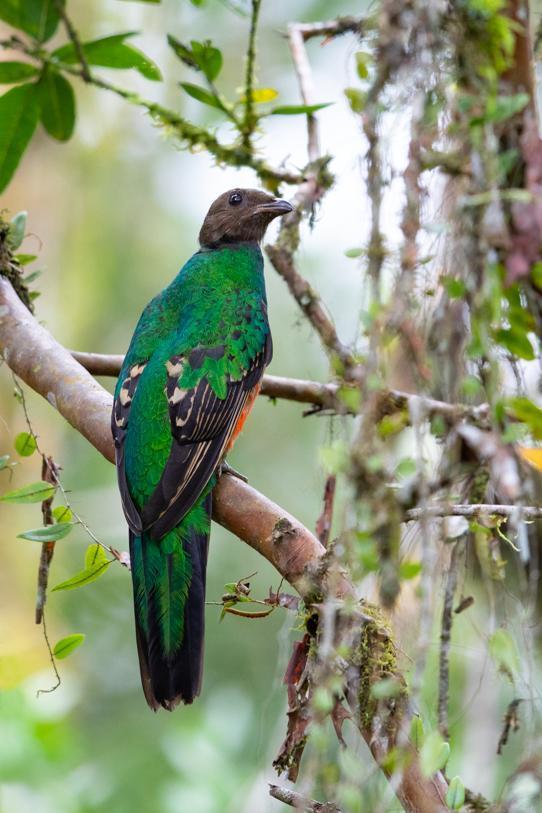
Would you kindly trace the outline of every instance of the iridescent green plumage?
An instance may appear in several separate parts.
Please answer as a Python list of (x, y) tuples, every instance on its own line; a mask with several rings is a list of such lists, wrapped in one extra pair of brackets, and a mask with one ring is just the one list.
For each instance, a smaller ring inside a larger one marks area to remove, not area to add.
[(150, 707), (172, 708), (180, 701), (190, 703), (200, 690), (203, 641), (205, 577), (211, 506), (216, 468), (231, 445), (250, 408), (272, 351), (267, 315), (262, 255), (258, 243), (271, 219), (292, 209), (289, 205), (256, 190), (234, 190), (218, 198), (209, 211), (199, 236), (203, 247), (185, 265), (173, 282), (146, 307), (136, 328), (118, 380), (112, 417), (120, 491), (129, 528), (137, 641), (144, 692)]

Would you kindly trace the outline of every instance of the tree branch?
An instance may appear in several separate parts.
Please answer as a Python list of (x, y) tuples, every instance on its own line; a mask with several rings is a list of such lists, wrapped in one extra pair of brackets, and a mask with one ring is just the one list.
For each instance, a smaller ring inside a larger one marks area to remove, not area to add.
[(304, 811), (307, 813), (341, 813), (341, 809), (333, 803), (329, 802), (319, 802), (308, 798), (290, 789), (271, 784), (269, 786), (269, 792), (272, 797), (294, 808), (298, 811)]
[(254, 103), (253, 94), (255, 63), (256, 49), (256, 37), (258, 21), (261, 4), (261, 0), (252, 0), (252, 9), (248, 48), (246, 59), (245, 90), (245, 107), (242, 134), (243, 144), (248, 151), (251, 151), (251, 136), (257, 122), (257, 116), (254, 115)]
[[(316, 411), (328, 411), (356, 415), (357, 411), (343, 402), (340, 397), (340, 385), (333, 382), (325, 383), (309, 380), (269, 375), (265, 375), (259, 395), (275, 399), (282, 399), (311, 405), (320, 408)], [(409, 405), (415, 398), (419, 401), (428, 419), (438, 415), (451, 424), (467, 419), (475, 423), (486, 423), (490, 409), (487, 404), (472, 406), (460, 403), (454, 404), (393, 389), (381, 391), (378, 412), (379, 417), (401, 410), (409, 410)], [(73, 358), (94, 376), (118, 376), (123, 362), (124, 355), (109, 355), (76, 351), (70, 351)]]

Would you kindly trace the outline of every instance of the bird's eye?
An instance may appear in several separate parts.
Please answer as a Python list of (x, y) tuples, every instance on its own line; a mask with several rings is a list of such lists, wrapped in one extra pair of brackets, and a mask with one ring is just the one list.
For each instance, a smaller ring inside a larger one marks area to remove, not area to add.
[(229, 204), (233, 206), (235, 206), (239, 205), (242, 201), (242, 194), (239, 192), (234, 192), (230, 195), (229, 200)]

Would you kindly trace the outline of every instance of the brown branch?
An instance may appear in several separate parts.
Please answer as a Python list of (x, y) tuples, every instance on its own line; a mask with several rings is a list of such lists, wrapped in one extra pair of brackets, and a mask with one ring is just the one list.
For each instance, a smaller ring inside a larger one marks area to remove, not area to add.
[[(42, 543), (38, 571), (38, 578), (35, 613), (35, 623), (39, 625), (42, 623), (44, 608), (46, 601), (50, 565), (54, 554), (55, 545), (55, 541), (51, 541)], [(56, 487), (57, 479), (58, 469), (52, 457), (44, 455), (42, 461), (42, 469), (41, 476), (43, 481), (48, 482)], [(42, 511), (43, 523), (46, 527), (54, 524), (54, 520), (52, 511), (53, 496), (43, 501), (41, 507)]]
[[(309, 380), (269, 375), (265, 375), (259, 395), (275, 399), (281, 399), (313, 405), (320, 411), (330, 411), (342, 414), (357, 414), (357, 411), (344, 404), (339, 397), (340, 386), (333, 382), (325, 383)], [(452, 425), (467, 418), (474, 423), (485, 423), (489, 414), (488, 404), (473, 406), (458, 403), (454, 404), (393, 389), (380, 391), (377, 414), (380, 418), (397, 411), (409, 410), (409, 405), (413, 399), (418, 399), (428, 419), (439, 415)], [(94, 376), (118, 376), (125, 356), (70, 351), (73, 358)]]
[(447, 574), (442, 614), (441, 626), (439, 666), (438, 724), (440, 732), (445, 740), (449, 740), (448, 704), (449, 700), (449, 664), (452, 626), (453, 622), (453, 605), (458, 576), (458, 557), (461, 551), (459, 541), (453, 545)]
[[(0, 277), (0, 350), (11, 369), (33, 389), (47, 399), (74, 428), (86, 437), (93, 446), (111, 462), (115, 458), (110, 431), (110, 415), (112, 398), (70, 354), (33, 317), (18, 298), (9, 282)], [(238, 478), (227, 475), (221, 477), (214, 491), (213, 518), (260, 553), (307, 599), (314, 594), (315, 582), (327, 593), (324, 561), (325, 549), (311, 532), (285, 511)], [(413, 755), (395, 791), (407, 813), (440, 813), (446, 809), (443, 799), (446, 792), (446, 784), (440, 774), (428, 779), (422, 776), (417, 759)], [(389, 755), (397, 747), (400, 724), (407, 724), (409, 714), (405, 697), (404, 702), (395, 701), (389, 727), (385, 729), (385, 718), (379, 714), (378, 720), (373, 720), (366, 709), (362, 709), (358, 721), (359, 730), (378, 763), (387, 774), (391, 775)], [(332, 584), (332, 594), (337, 598), (349, 596), (357, 600), (355, 589), (343, 574), (330, 570), (329, 580)], [(381, 644), (393, 647), (389, 631), (377, 621), (371, 620), (371, 636), (365, 638), (370, 642), (377, 638)], [(346, 623), (366, 623), (364, 613), (358, 613), (356, 617), (349, 615)], [(348, 693), (356, 706), (358, 694), (353, 684)], [(380, 679), (379, 672), (371, 669), (371, 680)], [(397, 670), (395, 679), (402, 681), (401, 675)], [(369, 693), (372, 683), (363, 686)]]
[(312, 38), (322, 36), (326, 38), (336, 37), (349, 32), (361, 36), (366, 22), (365, 17), (345, 16), (333, 20), (321, 22), (307, 23), (295, 23), (305, 41)]
[(316, 534), (322, 545), (326, 548), (328, 547), (329, 538), (332, 522), (333, 509), (336, 487), (336, 475), (329, 475), (326, 480), (324, 491), (322, 512), (316, 524)]
[(341, 813), (340, 807), (330, 802), (320, 802), (307, 798), (292, 790), (272, 784), (269, 784), (269, 792), (272, 797), (294, 808), (298, 811), (304, 811), (307, 813)]

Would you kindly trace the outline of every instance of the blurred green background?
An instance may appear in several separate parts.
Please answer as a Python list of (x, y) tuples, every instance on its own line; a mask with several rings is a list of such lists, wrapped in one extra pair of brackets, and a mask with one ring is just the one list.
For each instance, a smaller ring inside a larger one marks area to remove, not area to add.
[[(51, 594), (46, 608), (51, 641), (73, 632), (86, 633), (85, 645), (60, 665), (62, 686), (52, 694), (35, 695), (55, 683), (41, 629), (33, 624), (39, 545), (16, 539), (16, 534), (41, 522), (39, 507), (1, 507), (0, 584), (0, 811), (6, 813), (267, 813), (281, 810), (281, 805), (268, 797), (267, 782), (275, 779), (271, 764), (285, 733), (285, 693), (281, 683), (295, 631), (295, 618), (279, 610), (266, 620), (219, 619), (219, 607), (208, 606), (203, 694), (194, 706), (156, 715), (148, 711), (141, 691), (133, 628), (131, 590), (127, 571), (114, 565), (99, 581), (77, 591)], [(206, 154), (184, 152), (140, 112), (110, 94), (77, 84), (79, 115), (75, 138), (62, 146), (42, 134), (35, 140), (0, 205), (11, 214), (28, 209), (28, 235), (21, 250), (39, 254), (37, 316), (68, 348), (116, 353), (125, 351), (141, 309), (195, 250), (198, 229), (212, 199), (230, 186), (257, 185), (252, 172), (218, 168)], [(358, 123), (344, 97), (343, 88), (355, 83), (355, 40), (345, 37), (325, 45), (309, 43), (319, 102), (335, 102), (319, 114), (323, 150), (331, 152), (338, 180), (318, 214), (315, 231), (304, 228), (299, 269), (319, 288), (345, 341), (355, 340), (362, 298), (361, 267), (344, 252), (366, 241), (369, 214), (360, 159), (365, 150)], [(217, 0), (208, 0), (198, 9), (185, 0), (166, 0), (159, 6), (111, 0), (70, 0), (68, 8), (84, 40), (129, 29), (142, 32), (133, 42), (159, 64), (166, 80), (158, 85), (126, 72), (102, 71), (114, 81), (175, 108), (194, 121), (216, 128), (224, 140), (229, 134), (219, 115), (184, 95), (177, 83), (193, 78), (169, 53), (166, 31), (183, 40), (212, 38), (226, 57), (220, 88), (234, 98), (242, 83), (249, 20)], [(258, 488), (312, 528), (319, 513), (325, 476), (319, 448), (348, 434), (348, 425), (338, 418), (302, 418), (302, 406), (260, 398), (230, 461)], [(477, 790), (497, 793), (520, 755), (515, 743), (497, 767), (493, 756), (503, 711), (512, 694), (484, 657), (488, 606), (482, 598), (469, 618), (460, 617), (454, 631), (452, 769)], [(27, 391), (28, 408), (42, 448), (62, 465), (62, 479), (73, 505), (102, 541), (126, 550), (127, 536), (113, 469), (41, 399)], [(364, 11), (365, 4), (344, 0), (263, 0), (256, 75), (260, 86), (277, 88), (281, 104), (300, 101), (284, 32), (290, 20), (310, 21)], [(270, 373), (326, 380), (326, 356), (280, 280), (267, 268), (268, 292), (275, 351)], [(342, 783), (336, 794), (347, 812), (398, 810), (385, 794), (363, 745), (340, 756), (327, 728), (319, 747), (329, 763), (322, 780)], [(224, 584), (253, 573), (253, 593), (262, 597), (279, 582), (275, 573), (254, 551), (213, 525), (208, 580), (208, 601), (220, 600)], [(0, 472), (2, 491), (40, 479), (39, 458), (18, 459), (13, 449), (13, 436), (26, 428), (8, 369), (0, 370), (0, 454), (11, 453), (18, 463), (12, 472)], [(257, 144), (272, 163), (306, 163), (304, 117), (270, 118)], [(80, 570), (88, 540), (82, 529), (57, 545), (50, 578), (52, 586)], [(391, 247), (402, 237), (394, 214), (402, 201), (394, 175), (387, 188), (383, 214)], [(407, 122), (391, 113), (385, 135), (396, 167), (403, 161)], [(415, 637), (415, 594), (408, 590), (399, 613), (405, 650)], [(438, 637), (434, 635), (423, 708), (428, 723), (434, 722), (434, 679)], [(317, 759), (311, 748), (304, 764), (308, 776)], [(347, 516), (339, 504), (337, 527)]]

